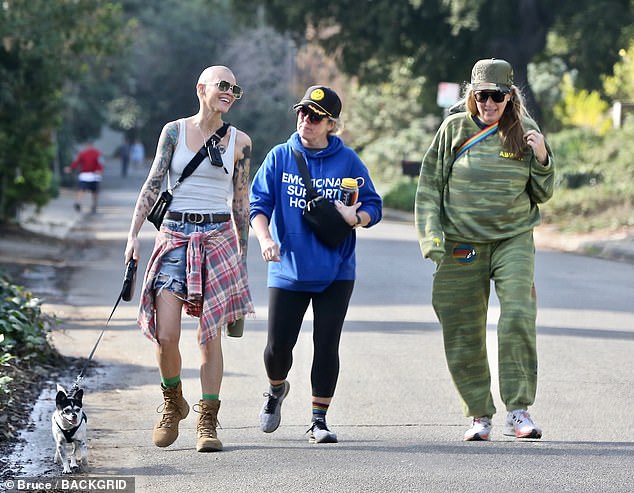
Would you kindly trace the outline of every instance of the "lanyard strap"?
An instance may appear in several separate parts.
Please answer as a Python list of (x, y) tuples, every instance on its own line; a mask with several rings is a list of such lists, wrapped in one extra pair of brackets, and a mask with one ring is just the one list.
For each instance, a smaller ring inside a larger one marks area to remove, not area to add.
[(207, 147), (217, 145), (226, 133), (230, 125), (228, 122), (225, 122), (206, 142), (192, 158), (183, 170), (179, 178), (174, 186), (169, 189), (171, 191), (179, 186), (184, 179), (191, 175), (201, 162), (208, 156), (207, 151)]
[(495, 133), (498, 129), (498, 123), (496, 123), (486, 127), (475, 134), (466, 141), (457, 149), (455, 154), (454, 161), (455, 161), (469, 149), (479, 142), (483, 140), (487, 137)]

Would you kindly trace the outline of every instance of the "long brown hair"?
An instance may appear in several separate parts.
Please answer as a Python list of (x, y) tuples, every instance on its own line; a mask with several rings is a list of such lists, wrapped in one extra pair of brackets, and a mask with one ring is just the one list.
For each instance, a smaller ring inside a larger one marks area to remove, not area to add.
[[(504, 150), (509, 152), (516, 156), (521, 156), (528, 151), (528, 147), (524, 140), (525, 129), (523, 128), (522, 121), (523, 118), (531, 118), (525, 106), (523, 98), (518, 88), (513, 85), (510, 91), (510, 98), (499, 121), (498, 131), (502, 142), (502, 146)], [(473, 89), (469, 87), (465, 96), (467, 109), (472, 115), (476, 116), (478, 112)]]

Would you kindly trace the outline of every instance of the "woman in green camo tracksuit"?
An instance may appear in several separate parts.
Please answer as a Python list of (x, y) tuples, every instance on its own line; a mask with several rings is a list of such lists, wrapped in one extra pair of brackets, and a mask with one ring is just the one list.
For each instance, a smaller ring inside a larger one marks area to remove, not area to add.
[[(554, 165), (552, 154), (536, 124), (528, 115), (517, 87), (513, 85), (513, 70), (508, 62), (498, 59), (485, 59), (475, 63), (465, 97), (466, 111), (451, 115), (444, 120), (424, 157), (416, 197), (416, 221), (422, 253), (438, 265), (433, 279), (432, 302), (442, 326), (445, 351), (449, 369), (462, 401), (465, 415), (473, 418), (472, 426), (464, 435), (465, 440), (488, 440), (492, 426), (491, 418), (496, 411), (490, 389), (491, 381), (486, 348), (486, 321), (491, 279), (494, 283), (501, 309), (497, 330), (500, 392), (507, 412), (504, 434), (524, 438), (540, 438), (543, 432), (532, 420), (526, 409), (534, 402), (537, 380), (536, 331), (536, 305), (534, 285), (534, 252), (533, 229), (540, 221), (537, 204), (547, 201), (553, 193)], [(460, 148), (471, 139), (476, 142), (472, 147)]]

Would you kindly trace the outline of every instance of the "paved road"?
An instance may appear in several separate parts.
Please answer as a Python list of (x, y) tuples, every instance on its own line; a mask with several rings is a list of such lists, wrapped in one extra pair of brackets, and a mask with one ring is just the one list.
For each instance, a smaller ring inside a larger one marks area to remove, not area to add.
[[(310, 324), (306, 323), (295, 352), (295, 365), (289, 376), (293, 388), (284, 404), (282, 427), (272, 435), (259, 432), (257, 417), (266, 385), (261, 353), (265, 344), (266, 304), (265, 271), (256, 240), (250, 242), (249, 271), (257, 317), (248, 321), (243, 339), (223, 338), (226, 374), (221, 393), (220, 433), (226, 451), (215, 454), (195, 453), (195, 412), (182, 423), (180, 439), (168, 449), (156, 449), (150, 440), (160, 396), (152, 346), (135, 327), (136, 301), (120, 306), (95, 355), (100, 366), (84, 382), (90, 441), (90, 476), (135, 476), (137, 492), (194, 491), (247, 492), (433, 492), (582, 491), (629, 492), (633, 484), (634, 428), (632, 409), (634, 330), (634, 265), (547, 251), (538, 251), (536, 280), (540, 309), (538, 319), (540, 375), (537, 403), (530, 411), (544, 430), (543, 440), (518, 442), (501, 434), (504, 412), (494, 387), (499, 412), (495, 417), (492, 443), (465, 443), (460, 440), (469, 422), (463, 416), (444, 361), (440, 329), (430, 305), (431, 264), (422, 261), (411, 224), (386, 220), (375, 228), (359, 233), (358, 278), (341, 345), (341, 376), (328, 421), (340, 436), (340, 444), (310, 445), (305, 434), (310, 418), (310, 389), (308, 378), (311, 357)], [(113, 176), (105, 180), (101, 212), (81, 219), (71, 234), (91, 241), (71, 262), (73, 274), (65, 301), (45, 307), (67, 320), (63, 329), (55, 334), (56, 345), (67, 355), (87, 356), (104, 324), (121, 284), (123, 250), (132, 207), (142, 176), (125, 181)], [(34, 410), (34, 426), (13, 459), (22, 462), (24, 475), (56, 475), (58, 470), (50, 462), (54, 450), (48, 426), (54, 385), (51, 381)], [(182, 339), (184, 392), (191, 405), (198, 400), (198, 355), (193, 322), (187, 318)], [(498, 310), (495, 298), (491, 302), (488, 344), (495, 378), (495, 322)], [(154, 229), (148, 224), (142, 231), (143, 265), (151, 249)]]

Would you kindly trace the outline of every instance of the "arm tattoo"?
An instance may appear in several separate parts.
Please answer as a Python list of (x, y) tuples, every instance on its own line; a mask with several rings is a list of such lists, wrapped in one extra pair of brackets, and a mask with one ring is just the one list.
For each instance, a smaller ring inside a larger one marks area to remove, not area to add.
[(178, 125), (175, 121), (166, 125), (160, 135), (156, 153), (154, 160), (145, 182), (139, 194), (134, 211), (132, 231), (138, 233), (144, 221), (155, 202), (161, 190), (165, 175), (169, 170), (173, 153), (177, 142), (178, 134)]
[(243, 157), (236, 162), (233, 179), (234, 191), (233, 204), (232, 204), (234, 220), (237, 232), (242, 258), (246, 261), (249, 227), (249, 208), (248, 187), (251, 153), (251, 149), (250, 145), (245, 145), (242, 150)]

